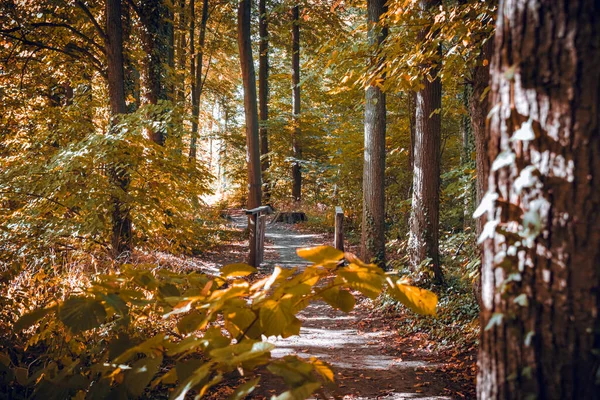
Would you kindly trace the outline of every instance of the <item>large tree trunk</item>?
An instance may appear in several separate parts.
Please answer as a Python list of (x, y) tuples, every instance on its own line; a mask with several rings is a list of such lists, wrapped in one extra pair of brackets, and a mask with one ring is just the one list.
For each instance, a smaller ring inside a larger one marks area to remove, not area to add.
[(244, 90), (244, 102), (246, 129), (248, 184), (248, 208), (254, 208), (261, 205), (261, 178), (260, 159), (259, 128), (255, 72), (252, 54), (251, 31), (251, 0), (241, 0), (238, 9), (238, 42)]
[(194, 21), (195, 17), (194, 10), (194, 0), (191, 0), (190, 4), (191, 12), (190, 37), (190, 46), (192, 54), (191, 63), (191, 74), (192, 86), (191, 90), (192, 102), (192, 125), (191, 140), (189, 158), (191, 161), (195, 161), (197, 156), (198, 123), (200, 106), (200, 101), (203, 84), (203, 60), (207, 22), (208, 20), (208, 0), (203, 0), (203, 4), (201, 22), (199, 36), (199, 44), (198, 55), (194, 51)]
[(269, 149), (268, 138), (268, 129), (266, 125), (268, 121), (268, 108), (269, 86), (268, 82), (269, 68), (269, 50), (268, 23), (266, 7), (266, 0), (259, 0), (259, 33), (260, 37), (259, 52), (259, 111), (261, 124), (260, 127), (261, 167), (263, 183), (263, 191), (266, 204), (270, 199), (270, 186), (267, 174), (270, 164), (268, 156)]
[[(363, 205), (361, 251), (362, 258), (367, 261), (372, 261), (385, 268), (385, 155), (386, 133), (386, 95), (374, 81), (366, 90), (366, 98), (364, 128), (363, 193)], [(387, 35), (387, 29), (380, 27), (379, 22), (382, 14), (386, 11), (385, 0), (367, 0), (369, 32), (368, 36), (370, 45), (375, 50), (374, 61), (376, 71), (383, 61), (380, 57), (378, 48)]]
[[(125, 98), (125, 81), (123, 61), (123, 36), (121, 18), (121, 0), (107, 0), (105, 7), (106, 31), (105, 43), (107, 58), (107, 74), (110, 108), (113, 120), (119, 115), (127, 113)], [(119, 196), (113, 196), (111, 200), (113, 208), (111, 215), (112, 234), (111, 241), (112, 254), (115, 259), (123, 253), (131, 250), (132, 226), (129, 208), (122, 201)], [(123, 192), (127, 191), (129, 183), (129, 176), (118, 163), (110, 168), (110, 177), (112, 184), (120, 188)]]
[(297, 202), (301, 200), (302, 176), (301, 165), (299, 161), (302, 157), (302, 149), (300, 136), (301, 134), (300, 123), (301, 103), (300, 80), (300, 37), (299, 14), (299, 6), (297, 5), (291, 9), (292, 19), (292, 65), (293, 111), (292, 109), (294, 127), (292, 139), (292, 153), (294, 160), (292, 167), (292, 178), (293, 182), (292, 191), (292, 197)]
[(595, 0), (530, 0), (500, 2), (491, 71), (491, 117), (489, 129), (488, 154), (492, 164), (489, 178), (488, 203), (485, 199), (488, 221), (483, 231), (484, 251), (482, 270), (482, 334), (479, 360), (478, 397), (482, 399), (599, 399), (598, 375), (600, 338), (600, 113), (600, 4)]
[[(416, 110), (414, 156), (413, 193), (410, 225), (409, 244), (410, 261), (411, 267), (415, 270), (427, 259), (431, 260), (430, 264), (434, 273), (435, 280), (439, 283), (443, 282), (443, 275), (440, 267), (439, 256), (439, 193), (441, 126), (441, 81), (438, 75), (438, 67), (430, 67), (429, 75), (434, 79), (430, 81), (426, 76), (423, 80), (423, 89), (416, 92)], [(424, 12), (438, 6), (441, 2), (437, 0), (421, 0), (420, 5)], [(430, 29), (426, 28), (419, 33), (419, 40), (425, 40)], [(439, 64), (439, 59), (431, 62)]]

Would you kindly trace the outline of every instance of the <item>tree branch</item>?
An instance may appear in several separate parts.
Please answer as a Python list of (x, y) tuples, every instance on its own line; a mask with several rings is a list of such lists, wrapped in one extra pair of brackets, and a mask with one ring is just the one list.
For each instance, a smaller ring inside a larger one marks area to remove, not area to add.
[(46, 27), (44, 26), (53, 27), (61, 27), (67, 29), (76, 35), (80, 37), (86, 41), (91, 44), (99, 50), (104, 54), (106, 50), (105, 51), (105, 47), (99, 44), (95, 41), (86, 35), (79, 31), (74, 27), (68, 24), (64, 23), (43, 22), (39, 23), (32, 23), (31, 26), (38, 27)]
[(107, 39), (107, 35), (106, 34), (102, 28), (96, 20), (91, 12), (87, 7), (81, 0), (77, 0), (76, 3), (79, 8), (83, 11), (92, 23), (102, 38), (105, 40)]
[(142, 18), (145, 16), (143, 16), (140, 8), (135, 4), (133, 0), (127, 0), (127, 3), (131, 6), (138, 16), (138, 17)]

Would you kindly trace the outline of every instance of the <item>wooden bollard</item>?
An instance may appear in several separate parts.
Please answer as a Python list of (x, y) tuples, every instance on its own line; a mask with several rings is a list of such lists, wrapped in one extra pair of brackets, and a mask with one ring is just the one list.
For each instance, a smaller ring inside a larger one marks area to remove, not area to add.
[(249, 239), (249, 249), (248, 264), (258, 269), (264, 258), (264, 240), (266, 228), (266, 214), (271, 212), (271, 206), (263, 206), (244, 211), (248, 217)]
[(334, 243), (334, 247), (340, 251), (344, 251), (344, 239), (343, 230), (344, 214), (342, 209), (340, 206), (336, 206), (335, 211), (335, 224)]

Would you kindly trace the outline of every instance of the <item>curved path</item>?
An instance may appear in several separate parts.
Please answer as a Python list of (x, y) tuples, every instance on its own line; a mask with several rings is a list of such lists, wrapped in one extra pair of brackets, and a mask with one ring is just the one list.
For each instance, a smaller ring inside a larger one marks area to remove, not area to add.
[[(300, 313), (299, 317), (303, 322), (300, 336), (291, 337), (286, 339), (268, 338), (278, 347), (272, 353), (274, 357), (282, 357), (289, 354), (294, 354), (306, 358), (314, 356), (331, 364), (336, 375), (337, 389), (326, 390), (327, 393), (345, 399), (451, 399), (444, 395), (445, 383), (442, 374), (433, 373), (440, 366), (435, 362), (416, 358), (392, 345), (397, 335), (394, 329), (372, 328), (372, 332), (362, 331), (369, 311), (359, 305), (349, 315), (321, 303), (312, 304)], [(275, 264), (284, 267), (305, 266), (309, 264), (296, 255), (296, 248), (323, 245), (327, 241), (323, 235), (300, 233), (290, 225), (279, 223), (268, 223), (266, 232), (265, 261), (261, 269), (270, 270)], [(263, 381), (255, 396), (259, 398), (280, 392), (284, 387), (281, 382), (276, 382), (269, 376), (269, 381)], [(234, 223), (241, 227), (246, 227), (245, 216), (234, 217)]]

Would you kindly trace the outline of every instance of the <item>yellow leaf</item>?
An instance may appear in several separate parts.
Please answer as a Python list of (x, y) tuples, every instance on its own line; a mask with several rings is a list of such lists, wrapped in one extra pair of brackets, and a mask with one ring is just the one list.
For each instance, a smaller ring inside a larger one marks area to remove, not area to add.
[(388, 277), (388, 282), (392, 288), (392, 293), (393, 297), (418, 314), (437, 316), (436, 309), (438, 301), (438, 298), (436, 294), (428, 290), (405, 284), (399, 279), (394, 285)]
[(316, 372), (331, 382), (334, 382), (334, 374), (330, 366), (324, 362), (320, 360), (315, 357), (311, 357), (310, 360), (314, 367)]
[(297, 254), (301, 257), (316, 264), (336, 263), (343, 259), (344, 255), (342, 251), (338, 250), (331, 246), (317, 246), (319, 247), (307, 248), (303, 248), (297, 249)]
[(225, 266), (221, 268), (221, 277), (225, 278), (236, 277), (241, 277), (249, 275), (258, 271), (253, 267), (247, 264), (243, 263), (236, 263), (234, 264), (230, 264)]

